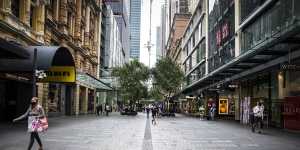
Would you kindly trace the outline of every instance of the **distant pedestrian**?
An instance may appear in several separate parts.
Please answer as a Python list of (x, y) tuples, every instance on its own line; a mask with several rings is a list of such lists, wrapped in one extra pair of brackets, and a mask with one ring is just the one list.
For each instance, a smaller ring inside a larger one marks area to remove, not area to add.
[(149, 118), (150, 108), (148, 107), (146, 107), (147, 118)]
[(211, 120), (215, 120), (216, 106), (214, 103), (210, 109), (210, 116)]
[(109, 114), (109, 111), (111, 111), (111, 109), (109, 105), (107, 103), (105, 107), (106, 116), (110, 115)]
[(263, 125), (264, 109), (264, 104), (263, 106), (262, 102), (257, 102), (257, 104), (253, 109), (254, 119), (254, 123), (252, 125), (252, 132), (255, 132), (255, 128), (259, 129), (258, 130), (258, 133), (262, 133)]
[(154, 107), (152, 109), (152, 124), (155, 125), (157, 124), (156, 119), (157, 113), (157, 109), (158, 108)]
[(101, 108), (102, 110), (102, 105), (98, 104), (96, 107), (96, 113), (99, 117), (101, 111), (101, 115), (102, 114), (101, 110), (102, 112)]
[(100, 114), (101, 116), (103, 113), (103, 105), (101, 104), (99, 108)]
[(203, 105), (199, 107), (200, 120), (204, 120), (204, 114), (205, 108), (203, 106)]
[(39, 150), (43, 150), (43, 146), (40, 138), (38, 132), (43, 131), (39, 129), (41, 128), (44, 129), (42, 128), (49, 125), (46, 124), (48, 124), (47, 122), (43, 122), (45, 126), (44, 126), (41, 124), (40, 123), (43, 118), (45, 121), (45, 115), (44, 110), (41, 105), (38, 104), (38, 99), (37, 97), (33, 97), (31, 100), (31, 104), (25, 113), (19, 117), (13, 120), (13, 122), (15, 122), (23, 119), (27, 117), (28, 119), (28, 131), (30, 134), (30, 140), (29, 145), (27, 149), (30, 150), (31, 150), (32, 147), (34, 143), (34, 139), (38, 142), (39, 148)]

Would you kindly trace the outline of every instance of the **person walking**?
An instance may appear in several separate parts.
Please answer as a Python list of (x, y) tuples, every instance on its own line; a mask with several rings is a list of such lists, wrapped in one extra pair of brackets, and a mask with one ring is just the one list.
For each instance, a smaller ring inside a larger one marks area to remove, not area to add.
[(203, 105), (199, 107), (200, 120), (204, 120), (204, 114), (205, 108), (203, 106)]
[(264, 105), (263, 106), (262, 102), (257, 102), (257, 105), (253, 108), (254, 122), (252, 125), (252, 132), (255, 132), (255, 128), (259, 129), (258, 130), (258, 133), (262, 133), (263, 125)]
[(31, 103), (29, 107), (25, 113), (19, 117), (13, 120), (13, 122), (15, 122), (23, 119), (27, 117), (28, 117), (28, 131), (30, 134), (30, 141), (28, 146), (28, 150), (32, 150), (31, 149), (34, 143), (34, 139), (38, 142), (39, 148), (39, 150), (42, 150), (43, 148), (43, 146), (37, 130), (36, 125), (35, 123), (41, 119), (45, 117), (45, 113), (44, 110), (41, 105), (38, 104), (38, 99), (37, 97), (33, 97), (31, 100)]
[(211, 120), (215, 120), (215, 118), (216, 106), (214, 103), (210, 109), (210, 114)]
[(96, 112), (97, 116), (101, 115), (99, 114), (100, 110), (100, 106), (99, 103), (96, 107)]
[(155, 125), (156, 125), (156, 115), (157, 111), (156, 107), (153, 107), (152, 110), (152, 124)]
[(107, 103), (105, 107), (106, 115), (107, 117), (109, 115), (110, 107)]
[(100, 114), (101, 116), (103, 113), (103, 108), (102, 103), (99, 108)]
[(148, 107), (146, 107), (147, 118), (149, 118), (150, 108)]

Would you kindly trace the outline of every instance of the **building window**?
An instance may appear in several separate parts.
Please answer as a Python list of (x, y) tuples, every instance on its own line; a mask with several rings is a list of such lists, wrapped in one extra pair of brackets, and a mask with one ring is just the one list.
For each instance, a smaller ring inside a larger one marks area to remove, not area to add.
[(18, 18), (19, 18), (20, 14), (19, 15), (20, 4), (20, 0), (12, 0), (11, 3), (11, 10), (12, 14)]
[(35, 26), (35, 22), (34, 24), (35, 18), (35, 14), (34, 16), (35, 12), (35, 8), (31, 2), (30, 11), (30, 26), (33, 27)]

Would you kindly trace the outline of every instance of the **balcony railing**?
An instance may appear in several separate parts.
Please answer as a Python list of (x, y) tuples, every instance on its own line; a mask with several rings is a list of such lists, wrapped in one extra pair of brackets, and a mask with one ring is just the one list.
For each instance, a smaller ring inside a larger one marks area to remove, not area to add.
[(299, 0), (278, 0), (271, 8), (267, 10), (261, 15), (251, 24), (242, 29), (241, 38), (241, 54), (242, 54), (250, 50), (255, 49), (261, 44), (268, 40), (282, 36), (287, 30), (294, 26), (295, 26), (295, 22), (297, 21), (297, 17), (299, 17), (299, 8), (297, 11), (296, 6), (299, 5)]

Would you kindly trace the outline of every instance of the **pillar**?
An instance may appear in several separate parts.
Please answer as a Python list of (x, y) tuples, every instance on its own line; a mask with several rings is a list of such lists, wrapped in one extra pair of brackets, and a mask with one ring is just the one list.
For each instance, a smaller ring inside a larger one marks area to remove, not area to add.
[(80, 85), (78, 84), (76, 84), (75, 91), (75, 100), (74, 98), (75, 102), (75, 103), (74, 107), (75, 105), (74, 111), (76, 116), (80, 115), (79, 114), (79, 107), (80, 93)]
[(20, 20), (27, 25), (30, 26), (30, 14), (31, 0), (20, 0), (20, 7), (19, 12)]
[[(205, 51), (205, 74), (206, 76), (209, 72), (209, 68), (207, 67), (209, 67), (208, 63), (209, 53), (209, 46), (207, 46), (209, 43), (208, 36), (209, 38), (209, 33), (210, 33), (208, 29), (209, 27), (209, 22), (208, 15), (204, 15), (204, 21), (203, 21), (205, 25), (205, 44), (206, 42)], [(205, 10), (205, 14), (209, 14), (209, 8), (208, 10), (209, 6), (208, 8), (209, 4), (209, 0), (204, 0), (206, 1), (203, 1), (205, 8), (204, 6)]]
[(97, 101), (97, 97), (96, 88), (93, 92), (94, 100), (93, 99), (94, 103), (93, 101), (94, 104), (93, 111), (95, 114), (96, 110)]
[(87, 6), (85, 11), (86, 11), (85, 15), (86, 15), (85, 21), (86, 25), (85, 26), (84, 41), (84, 45), (87, 47), (89, 46), (89, 42), (90, 38), (89, 37), (90, 23), (90, 6)]
[(234, 19), (235, 17), (235, 34), (236, 32), (235, 37), (235, 57), (238, 57), (240, 55), (241, 47), (240, 45), (241, 33), (239, 30), (240, 18), (240, 0), (235, 0), (234, 4), (235, 8), (234, 12), (235, 16)]
[(87, 87), (83, 88), (85, 89), (84, 93), (85, 91), (84, 97), (84, 101), (82, 107), (83, 105), (83, 113), (86, 114), (88, 113), (88, 88)]
[(64, 32), (62, 33), (67, 34), (67, 17), (68, 13), (67, 8), (67, 0), (60, 0), (60, 8), (59, 10), (60, 14), (59, 23), (61, 26), (60, 28), (61, 32)]
[(75, 26), (75, 39), (79, 41), (81, 41), (81, 23), (82, 9), (81, 11), (82, 7), (82, 0), (77, 0), (76, 3), (76, 11)]

